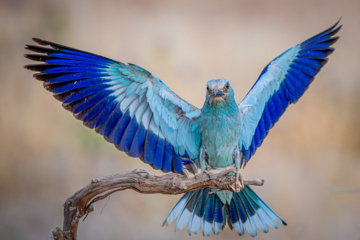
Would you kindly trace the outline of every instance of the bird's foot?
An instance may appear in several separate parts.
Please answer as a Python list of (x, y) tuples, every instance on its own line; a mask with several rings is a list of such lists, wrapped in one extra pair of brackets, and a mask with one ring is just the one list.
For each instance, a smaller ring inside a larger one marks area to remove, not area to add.
[(194, 176), (195, 180), (197, 180), (199, 175), (202, 173), (195, 173)]
[(204, 172), (208, 177), (209, 179), (213, 179), (212, 178), (210, 171), (210, 167), (206, 167), (203, 171), (202, 169), (200, 174), (199, 172), (194, 174), (195, 179), (197, 179), (199, 175), (203, 174)]
[(204, 170), (203, 173), (208, 174), (206, 175), (210, 178), (208, 179), (212, 179), (210, 172), (210, 168), (209, 170), (208, 168)]
[(196, 180), (199, 175), (204, 173), (208, 175), (207, 176), (210, 178), (208, 179), (212, 179), (210, 172), (210, 169), (212, 169), (208, 166), (203, 167), (205, 168), (201, 168), (201, 173), (197, 172), (196, 174), (195, 172), (195, 178)]
[(235, 182), (231, 187), (234, 192), (240, 192), (241, 189), (244, 188), (243, 178), (241, 176), (240, 171), (236, 171), (235, 174)]

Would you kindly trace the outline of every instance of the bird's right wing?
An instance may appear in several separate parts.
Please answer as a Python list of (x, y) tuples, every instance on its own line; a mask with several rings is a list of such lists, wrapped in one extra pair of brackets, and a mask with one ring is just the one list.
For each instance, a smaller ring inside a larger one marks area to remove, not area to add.
[(244, 164), (246, 164), (265, 138), (268, 132), (278, 120), (280, 116), (284, 113), (289, 104), (294, 103), (300, 98), (314, 78), (327, 61), (327, 56), (335, 50), (329, 46), (336, 42), (339, 37), (332, 37), (339, 31), (342, 26), (336, 27), (337, 23), (328, 29), (288, 49), (272, 61), (267, 65), (254, 85), (238, 106), (240, 111), (242, 127), (239, 142), (239, 149), (243, 152), (245, 159)]
[(34, 75), (35, 78), (44, 82), (44, 87), (53, 93), (55, 98), (63, 102), (63, 107), (72, 112), (77, 119), (81, 120), (90, 128), (95, 128), (96, 132), (104, 136), (106, 140), (112, 143), (120, 150), (133, 157), (138, 157), (155, 168), (166, 172), (171, 171), (180, 173), (185, 162), (182, 158), (197, 159), (199, 153), (200, 135), (196, 119), (200, 116), (201, 111), (181, 98), (168, 88), (162, 81), (146, 70), (133, 64), (126, 64), (93, 54), (39, 39), (33, 40), (41, 46), (27, 45), (27, 49), (40, 54), (29, 54), (25, 56), (32, 60), (44, 63), (24, 66), (28, 69), (40, 72)]

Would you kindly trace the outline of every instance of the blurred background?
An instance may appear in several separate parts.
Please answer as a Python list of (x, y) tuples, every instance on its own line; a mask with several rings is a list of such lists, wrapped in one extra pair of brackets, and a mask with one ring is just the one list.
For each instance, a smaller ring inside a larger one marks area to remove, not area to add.
[[(51, 229), (62, 226), (64, 201), (77, 190), (89, 183), (91, 179), (140, 168), (161, 175), (139, 160), (128, 157), (91, 130), (85, 127), (60, 105), (23, 66), (32, 62), (24, 58), (24, 45), (32, 43), (31, 37), (42, 38), (125, 62), (135, 63), (147, 69), (162, 80), (179, 95), (196, 106), (201, 108), (205, 97), (206, 82), (211, 79), (228, 78), (235, 90), (237, 101), (241, 101), (267, 63), (288, 48), (329, 27), (342, 17), (343, 28), (339, 34), (341, 38), (335, 45), (336, 51), (330, 56), (329, 61), (300, 101), (289, 108), (244, 170), (242, 175), (247, 178), (258, 177), (265, 179), (265, 186), (254, 188), (264, 201), (288, 223), (287, 227), (283, 226), (266, 234), (260, 233), (256, 239), (360, 239), (360, 80), (360, 1), (288, 1), (284, 0), (266, 1), (216, 1), (212, 0), (194, 1), (110, 1), (0, 0), (0, 239), (51, 239)], [(146, 195), (127, 190), (117, 193), (95, 205), (95, 211), (79, 226), (78, 239), (203, 239), (201, 234), (189, 237), (186, 230), (174, 234), (173, 226), (161, 228), (163, 221), (180, 196)], [(237, 234), (227, 228), (218, 236), (211, 236), (210, 239), (238, 239)], [(248, 233), (241, 239), (250, 239)]]

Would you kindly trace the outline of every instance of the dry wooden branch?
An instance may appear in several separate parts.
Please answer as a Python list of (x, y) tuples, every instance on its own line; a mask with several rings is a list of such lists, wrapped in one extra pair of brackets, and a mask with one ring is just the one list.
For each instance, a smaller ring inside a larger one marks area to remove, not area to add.
[[(80, 219), (94, 210), (92, 204), (107, 197), (115, 192), (127, 189), (132, 189), (138, 192), (148, 194), (157, 193), (173, 195), (200, 189), (207, 188), (233, 191), (234, 187), (235, 175), (226, 175), (234, 170), (234, 165), (228, 167), (219, 169), (212, 169), (206, 173), (200, 174), (195, 177), (188, 178), (184, 175), (172, 173), (161, 176), (153, 176), (143, 170), (135, 170), (133, 171), (93, 180), (86, 186), (75, 193), (67, 199), (64, 205), (64, 216), (63, 229), (57, 228), (52, 231), (54, 240), (76, 240), (77, 236), (77, 230)], [(262, 186), (265, 181), (260, 179), (243, 179), (244, 185), (255, 185)]]

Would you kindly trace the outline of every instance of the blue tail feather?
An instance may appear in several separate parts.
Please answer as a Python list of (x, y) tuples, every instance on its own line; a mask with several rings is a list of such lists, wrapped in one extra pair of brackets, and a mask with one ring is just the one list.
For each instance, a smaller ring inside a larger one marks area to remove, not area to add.
[[(191, 214), (189, 220), (189, 224), (188, 231), (190, 236), (191, 232), (194, 232), (196, 227), (197, 222), (193, 227), (194, 216), (196, 216), (195, 214), (196, 210), (199, 205), (199, 200), (203, 193), (203, 189), (202, 189), (198, 191), (198, 194), (197, 194), (195, 199), (194, 200), (193, 209), (192, 207)], [(200, 226), (200, 222), (199, 221), (198, 226)], [(193, 228), (194, 226), (194, 230), (192, 230)]]
[(211, 232), (214, 219), (214, 204), (215, 194), (210, 194), (208, 200), (206, 207), (205, 216), (203, 220), (203, 235), (209, 236)]
[(273, 210), (269, 208), (249, 186), (245, 186), (239, 193), (232, 193), (232, 199), (224, 203), (219, 196), (219, 192), (214, 192), (209, 189), (203, 189), (184, 194), (170, 212), (163, 225), (168, 225), (177, 218), (175, 229), (181, 231), (188, 224), (188, 231), (190, 236), (192, 232), (196, 235), (201, 227), (204, 236), (208, 236), (212, 233), (218, 234), (224, 227), (226, 223), (240, 235), (244, 234), (246, 230), (252, 238), (257, 235), (258, 230), (265, 233), (269, 231), (268, 225), (272, 228), (278, 228), (277, 222), (287, 225)]
[(241, 204), (237, 207), (234, 200), (230, 203), (228, 210), (229, 208), (229, 226), (232, 228), (234, 228), (238, 235), (242, 236), (243, 235), (245, 231), (244, 224), (247, 218), (246, 213), (245, 211), (240, 211), (238, 210), (241, 205)]
[(260, 207), (247, 193), (248, 192), (244, 192), (244, 194), (246, 197), (246, 198), (253, 209), (256, 209), (255, 213), (253, 217), (255, 223), (259, 230), (265, 232), (265, 233), (268, 232), (268, 228), (266, 224), (263, 223), (268, 220), (264, 214), (265, 214)]
[(222, 206), (222, 203), (219, 197), (216, 197), (215, 200), (214, 211), (215, 219), (214, 221), (213, 232), (216, 234), (220, 233), (224, 226), (224, 212), (225, 212)]
[(192, 232), (197, 233), (199, 229), (202, 224), (202, 219), (203, 219), (206, 208), (206, 206), (209, 194), (209, 189), (203, 189), (203, 193), (199, 201), (198, 205), (194, 211), (195, 215), (194, 216), (194, 222), (192, 226), (191, 227), (191, 231), (189, 234)]
[(241, 199), (241, 205), (242, 203), (247, 214), (247, 221), (245, 221), (244, 226), (250, 236), (254, 237), (257, 235), (257, 231), (254, 219), (253, 218), (254, 214), (255, 216), (255, 210), (252, 208), (244, 194), (242, 190), (239, 194)]
[(286, 226), (287, 225), (272, 209), (267, 206), (265, 202), (263, 202), (261, 198), (249, 187), (248, 186), (249, 190), (249, 191), (245, 192), (252, 197), (251, 198), (259, 204), (260, 208), (264, 210), (271, 219), (272, 217), (272, 220), (276, 220)]
[(186, 226), (190, 216), (191, 215), (189, 203), (191, 203), (193, 196), (199, 194), (195, 191), (192, 191), (188, 196), (180, 210), (179, 213), (176, 223), (175, 227), (175, 231), (177, 229), (180, 231)]

